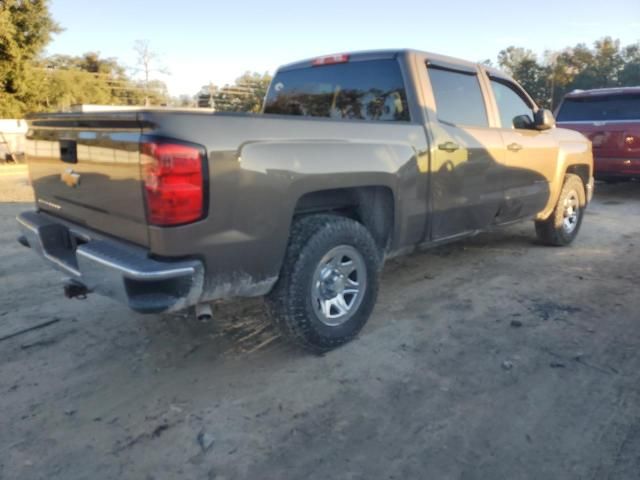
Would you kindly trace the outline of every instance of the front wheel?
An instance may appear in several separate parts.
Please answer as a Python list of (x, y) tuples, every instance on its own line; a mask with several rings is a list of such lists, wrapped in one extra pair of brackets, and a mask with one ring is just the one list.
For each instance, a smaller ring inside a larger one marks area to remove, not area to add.
[(569, 244), (576, 238), (582, 223), (586, 202), (585, 187), (580, 177), (573, 174), (566, 174), (565, 181), (563, 187), (553, 212), (546, 220), (535, 222), (536, 232), (539, 239), (544, 244), (556, 246), (564, 246)]
[(366, 228), (354, 220), (332, 215), (315, 215), (296, 220), (293, 225), (289, 243), (279, 280), (266, 299), (268, 309), (275, 322), (284, 334), (305, 349), (316, 352), (328, 351), (353, 339), (366, 323), (375, 305), (378, 288), (378, 275), (381, 261), (378, 247)]

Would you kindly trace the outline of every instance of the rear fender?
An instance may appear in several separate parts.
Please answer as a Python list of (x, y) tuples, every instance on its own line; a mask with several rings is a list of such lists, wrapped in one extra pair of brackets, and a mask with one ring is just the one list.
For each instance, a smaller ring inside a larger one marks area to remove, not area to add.
[(403, 184), (403, 172), (408, 169), (415, 168), (416, 151), (407, 144), (322, 141), (307, 142), (254, 142), (243, 145), (240, 155), (242, 191), (252, 192), (238, 199), (240, 211), (255, 212), (263, 216), (265, 212), (269, 212), (269, 220), (256, 230), (255, 235), (270, 241), (269, 255), (272, 260), (272, 267), (277, 273), (283, 260), (288, 242), (291, 223), (300, 199), (315, 192), (331, 190), (354, 189), (365, 187), (383, 187), (389, 190), (395, 200), (393, 215), (394, 220), (392, 239), (403, 238), (411, 227), (409, 219), (403, 217), (402, 196), (397, 195), (399, 186)]

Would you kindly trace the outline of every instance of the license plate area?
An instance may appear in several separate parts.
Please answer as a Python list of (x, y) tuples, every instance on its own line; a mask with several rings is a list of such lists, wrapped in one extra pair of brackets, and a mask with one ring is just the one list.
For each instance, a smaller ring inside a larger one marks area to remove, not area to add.
[(47, 256), (61, 265), (74, 271), (78, 271), (78, 265), (75, 252), (79, 242), (77, 238), (71, 234), (70, 230), (66, 226), (58, 224), (49, 224), (39, 227), (39, 235), (44, 252)]
[(77, 144), (75, 140), (60, 139), (60, 157), (63, 162), (73, 164), (77, 163)]

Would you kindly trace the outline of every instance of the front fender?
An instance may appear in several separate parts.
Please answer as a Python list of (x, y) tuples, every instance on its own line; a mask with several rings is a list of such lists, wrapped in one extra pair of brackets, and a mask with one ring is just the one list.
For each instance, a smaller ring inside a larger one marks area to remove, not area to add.
[(557, 129), (556, 134), (559, 145), (557, 162), (557, 166), (554, 177), (550, 185), (550, 193), (548, 202), (544, 209), (537, 217), (537, 219), (546, 219), (553, 211), (556, 205), (564, 184), (564, 179), (567, 173), (574, 173), (579, 175), (582, 179), (585, 185), (585, 197), (589, 203), (593, 193), (593, 155), (590, 141), (580, 133), (574, 131), (563, 129)]

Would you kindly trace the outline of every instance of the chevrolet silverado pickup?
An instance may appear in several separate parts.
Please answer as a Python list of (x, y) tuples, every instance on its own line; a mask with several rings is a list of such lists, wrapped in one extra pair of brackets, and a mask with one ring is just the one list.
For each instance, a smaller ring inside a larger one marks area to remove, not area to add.
[(270, 86), (260, 115), (150, 109), (114, 112), (40, 114), (29, 117), (28, 167), (36, 198), (36, 209), (19, 215), (20, 241), (70, 278), (64, 289), (70, 297), (94, 292), (119, 300), (140, 313), (163, 313), (192, 309), (206, 317), (208, 303), (226, 297), (265, 296), (267, 310), (284, 334), (311, 351), (325, 351), (355, 338), (372, 312), (377, 298), (379, 273), (385, 260), (421, 247), (457, 240), (497, 226), (531, 218), (540, 242), (550, 245), (568, 245), (576, 238), (593, 188), (593, 162), (590, 142), (578, 132), (556, 128), (552, 113), (539, 107), (515, 81), (496, 69), (444, 56), (410, 50), (341, 54), (298, 62), (279, 68)]

